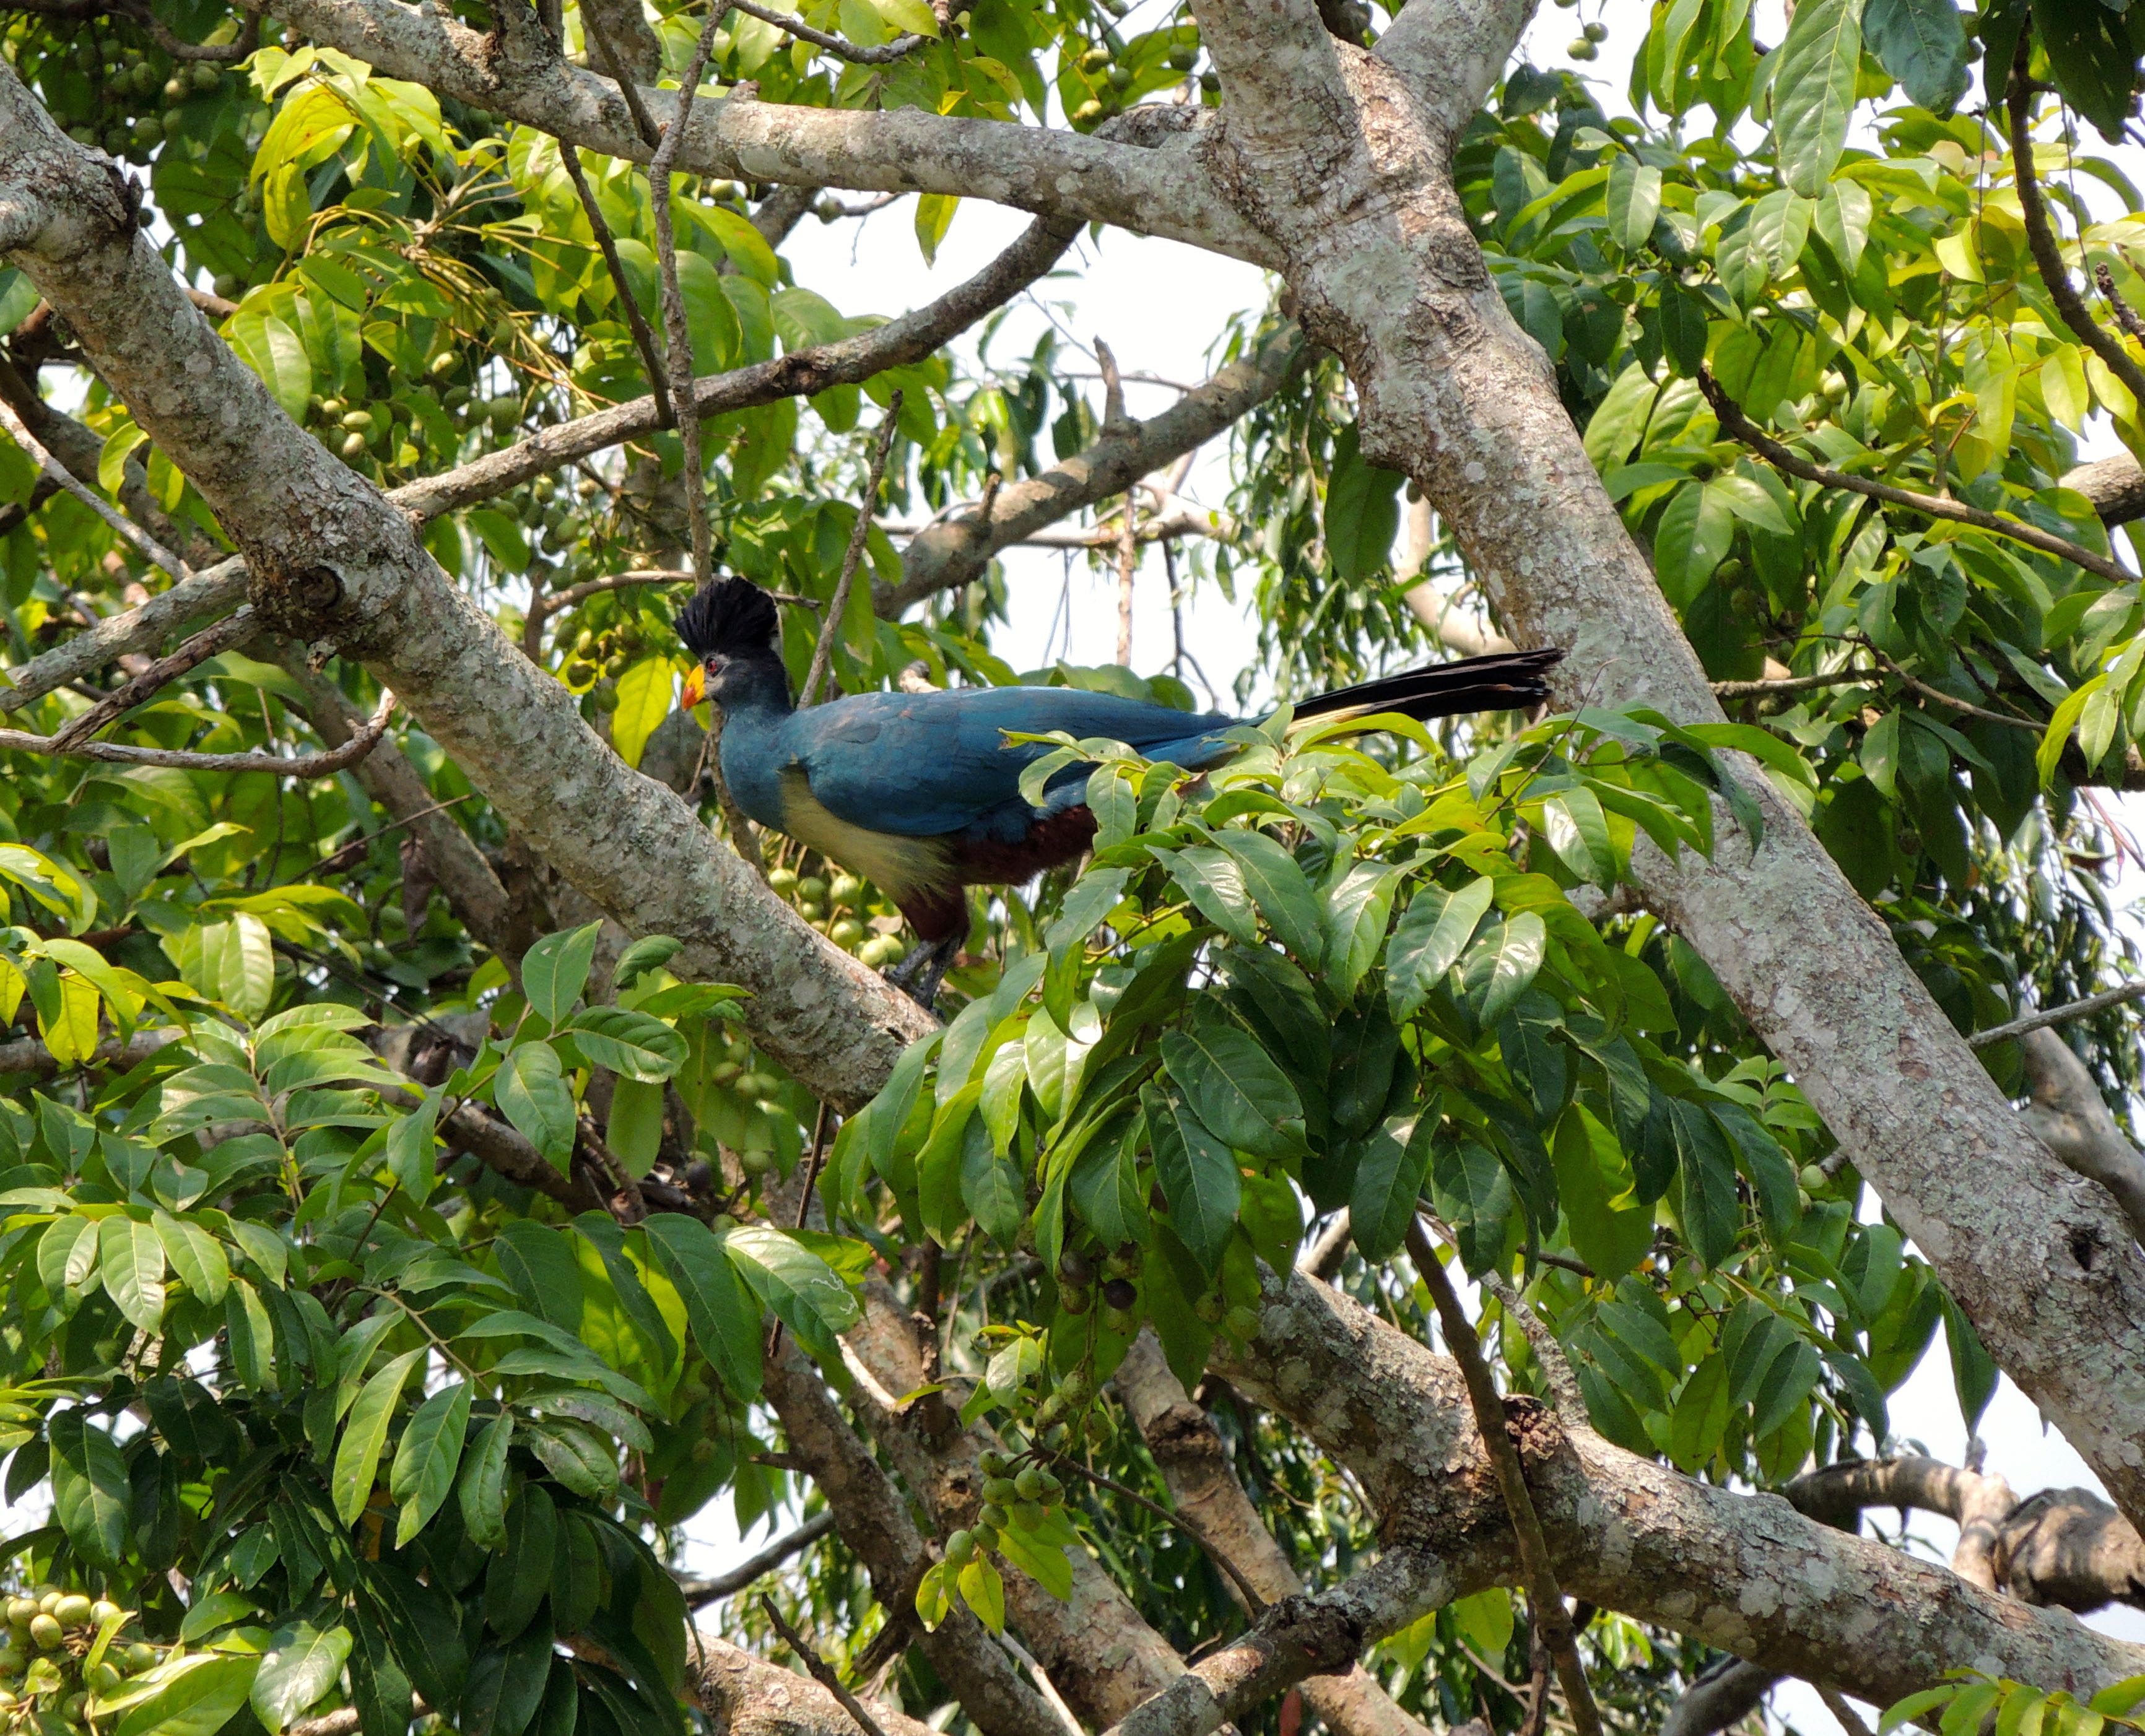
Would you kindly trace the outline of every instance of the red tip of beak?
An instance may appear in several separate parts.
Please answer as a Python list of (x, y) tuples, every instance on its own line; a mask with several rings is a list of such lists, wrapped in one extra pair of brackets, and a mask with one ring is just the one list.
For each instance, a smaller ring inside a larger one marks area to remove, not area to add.
[(689, 712), (699, 707), (704, 700), (704, 667), (696, 664), (684, 678), (680, 707)]

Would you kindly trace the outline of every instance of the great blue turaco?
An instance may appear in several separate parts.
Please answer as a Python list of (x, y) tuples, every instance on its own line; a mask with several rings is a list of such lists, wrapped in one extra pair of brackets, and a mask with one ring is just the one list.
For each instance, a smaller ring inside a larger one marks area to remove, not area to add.
[[(1078, 689), (1032, 685), (858, 694), (798, 711), (778, 646), (779, 620), (774, 599), (747, 580), (718, 579), (702, 587), (679, 614), (676, 630), (697, 663), (684, 681), (682, 702), (689, 711), (710, 699), (723, 709), (720, 773), (743, 813), (874, 883), (895, 903), (924, 945), (899, 967), (896, 981), (928, 1007), (971, 924), (965, 886), (1018, 883), (1083, 854), (1097, 828), (1084, 798), (1091, 766), (1071, 764), (1046, 783), (1042, 806), (1031, 805), (1019, 790), (1022, 772), (1049, 747), (1007, 740), (1007, 734), (1058, 732), (1123, 743), (1149, 759), (1198, 771), (1224, 763), (1242, 746), (1227, 734), (1246, 720)], [(1396, 712), (1418, 719), (1537, 705), (1546, 698), (1545, 674), (1564, 654), (1551, 649), (1481, 656), (1383, 677), (1297, 702), (1298, 724)]]

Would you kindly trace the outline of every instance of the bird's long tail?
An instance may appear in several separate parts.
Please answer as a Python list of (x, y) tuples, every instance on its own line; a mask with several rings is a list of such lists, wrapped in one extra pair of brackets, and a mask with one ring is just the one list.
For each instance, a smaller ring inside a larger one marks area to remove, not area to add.
[(1296, 724), (1395, 712), (1420, 720), (1478, 712), (1532, 708), (1548, 699), (1547, 672), (1565, 655), (1561, 648), (1493, 654), (1436, 664), (1367, 681), (1311, 698), (1295, 706)]

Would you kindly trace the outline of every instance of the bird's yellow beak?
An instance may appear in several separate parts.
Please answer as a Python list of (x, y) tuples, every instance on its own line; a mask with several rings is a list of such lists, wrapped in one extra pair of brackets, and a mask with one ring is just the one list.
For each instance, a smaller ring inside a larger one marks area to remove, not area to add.
[(682, 709), (689, 713), (705, 701), (704, 665), (696, 663), (684, 677), (680, 702)]

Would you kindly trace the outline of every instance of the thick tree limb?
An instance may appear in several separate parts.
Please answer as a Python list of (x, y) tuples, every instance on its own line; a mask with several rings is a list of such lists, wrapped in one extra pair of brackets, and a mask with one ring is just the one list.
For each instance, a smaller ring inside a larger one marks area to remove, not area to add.
[[(1207, 1416), (1185, 1393), (1151, 1332), (1144, 1332), (1134, 1343), (1112, 1380), (1155, 1460), (1177, 1508), (1195, 1521), (1209, 1543), (1252, 1581), (1267, 1606), (1300, 1594), (1303, 1589), (1292, 1565), (1238, 1481), (1221, 1439)], [(1310, 1677), (1301, 1684), (1305, 1699), (1338, 1736), (1424, 1736), (1425, 1727), (1396, 1704), (1371, 1675), (1353, 1664), (1344, 1672)]]
[[(1260, 33), (1246, 22), (1276, 0), (1198, 0), (1203, 39), (1217, 57), (1225, 87), (1254, 93), (1212, 148), (1233, 153), (1247, 202), (1281, 253), (1306, 335), (1341, 356), (1359, 396), (1362, 449), (1371, 462), (1407, 470), (1437, 512), (1516, 644), (1563, 645), (1559, 703), (1650, 704), (1683, 723), (1722, 716), (1705, 674), (1586, 456), (1544, 356), (1505, 309), (1449, 179), (1453, 119), (1380, 58), (1336, 47), (1349, 94), (1346, 151), (1291, 157), (1277, 147), (1289, 125), (1257, 147), (1244, 134), (1295, 101), (1328, 112), (1331, 89), (1285, 95), (1263, 67)], [(1728, 828), (1712, 859), (1639, 851), (1632, 873), (1638, 892), (1695, 946), (1967, 1311), (1998, 1360), (2078, 1446), (2133, 1520), (2145, 1513), (2145, 1260), (2109, 1201), (2078, 1183), (2029, 1133), (1801, 818), (1749, 767), (1744, 778), (1765, 821), (1762, 850)], [(1440, 8), (1442, 51), (1471, 65), (1501, 57), (1512, 20), (1491, 6), (1452, 0)]]
[[(1004, 1574), (1009, 1619), (1026, 1639), (1043, 1671), (1085, 1723), (1096, 1729), (1122, 1720), (1183, 1674), (1184, 1664), (1165, 1639), (1146, 1622), (1108, 1574), (1082, 1549), (1068, 1553), (1073, 1582), (1070, 1597), (1061, 1599), (1008, 1564)], [(858, 1384), (873, 1429), (907, 1485), (918, 1494), (942, 1532), (973, 1524), (982, 1503), (979, 1453), (999, 1441), (982, 1425), (963, 1429), (955, 1413), (958, 1395), (936, 1394), (899, 1411), (871, 1395), (871, 1385), (888, 1395), (914, 1391), (938, 1373), (934, 1361), (927, 1364), (917, 1321), (904, 1312), (887, 1286), (873, 1281), (863, 1286), (864, 1320), (844, 1340), (845, 1352), (865, 1376)]]
[(244, 561), (233, 558), (198, 572), (132, 609), (112, 616), (17, 669), (0, 672), (0, 715), (15, 711), (69, 683), (93, 674), (123, 655), (155, 650), (179, 628), (206, 617), (223, 616), (246, 599), (248, 579)]
[[(973, 196), (1077, 222), (1099, 221), (1262, 262), (1271, 256), (1262, 236), (1217, 195), (1191, 133), (1160, 134), (1153, 148), (1058, 130), (930, 114), (923, 111), (826, 109), (729, 99), (702, 104), (679, 150), (680, 172), (808, 187)], [(351, 53), (388, 76), (404, 78), (605, 154), (644, 162), (651, 155), (617, 86), (582, 69), (466, 28), (437, 12), (385, 0), (276, 0), (268, 10), (312, 40)], [(644, 89), (640, 98), (659, 127), (674, 110), (676, 92)]]
[(881, 615), (891, 617), (927, 597), (977, 579), (996, 554), (1082, 509), (1125, 491), (1143, 477), (1212, 438), (1280, 388), (1309, 353), (1293, 332), (1278, 334), (1257, 354), (1232, 363), (1153, 418), (1106, 429), (1092, 446), (1038, 475), (1002, 485), (976, 517), (943, 520), (913, 536), (903, 552), (903, 577), (898, 586), (876, 588), (874, 606)]
[[(115, 1038), (99, 1043), (89, 1064), (94, 1067), (116, 1067), (123, 1071), (141, 1064), (185, 1033), (174, 1027), (165, 1027), (141, 1031), (124, 1042)], [(24, 1037), (0, 1044), (0, 1077), (26, 1075), (50, 1078), (63, 1071), (40, 1037)]]
[(1782, 1678), (1779, 1674), (1733, 1656), (1711, 1665), (1694, 1679), (1664, 1720), (1659, 1736), (1710, 1736), (1737, 1724), (1754, 1712)]
[(2038, 1137), (2072, 1170), (2101, 1184), (2116, 1199), (2135, 1236), (2145, 1241), (2145, 1159), (2121, 1132), (2086, 1067), (2053, 1030), (2038, 1028), (2024, 1035), (2022, 1043), (2030, 1099), (2023, 1117)]
[[(688, 1642), (688, 1669), (694, 1699), (722, 1736), (855, 1736), (856, 1727), (834, 1696), (814, 1682), (749, 1654), (706, 1629), (697, 1629)], [(872, 1718), (886, 1736), (935, 1736), (930, 1727), (881, 1702), (871, 1705)]]
[[(1864, 1700), (1886, 1705), (1963, 1664), (2083, 1694), (2145, 1669), (2145, 1650), (1973, 1587), (1952, 1572), (1804, 1517), (1783, 1500), (1702, 1485), (1535, 1410), (1520, 1436), (1529, 1485), (1565, 1589), (1594, 1604), (1690, 1634), (1773, 1671), (1829, 1683)], [(1217, 1370), (1259, 1402), (1288, 1417), (1352, 1470), (1380, 1512), (1389, 1551), (1418, 1539), (1437, 1539), (1464, 1590), (1516, 1579), (1518, 1567), (1459, 1368), (1354, 1303), (1301, 1275), (1268, 1278), (1257, 1337), (1241, 1352), (1217, 1341)]]
[[(834, 1514), (839, 1534), (866, 1567), (878, 1600), (892, 1613), (913, 1608), (915, 1586), (931, 1561), (898, 1491), (834, 1406), (818, 1374), (800, 1350), (786, 1340), (766, 1364), (764, 1395), (781, 1420), (790, 1451), (814, 1477)], [(1061, 1736), (1055, 1713), (1015, 1674), (1012, 1663), (970, 1612), (960, 1607), (918, 1641), (949, 1691), (985, 1736)]]
[(310, 644), (326, 638), (365, 662), (534, 847), (629, 933), (674, 933), (686, 943), (674, 968), (700, 979), (736, 982), (754, 992), (749, 1017), (766, 1048), (845, 1112), (872, 1096), (901, 1046), (925, 1026), (913, 1003), (803, 925), (672, 792), (630, 771), (587, 729), (570, 694), (530, 667), (488, 617), (431, 563), (407, 517), (295, 425), (184, 296), (97, 158), (63, 137), (9, 68), (0, 67), (0, 133), (11, 142), (0, 175), (0, 238), (48, 301), (65, 313), (91, 359), (151, 438), (188, 475), (241, 548), (251, 576), (252, 604), (267, 624)]
[(2084, 495), (2104, 524), (2111, 529), (2145, 517), (2145, 470), (2130, 453), (2124, 452), (2078, 466), (2061, 477), (2060, 485)]

